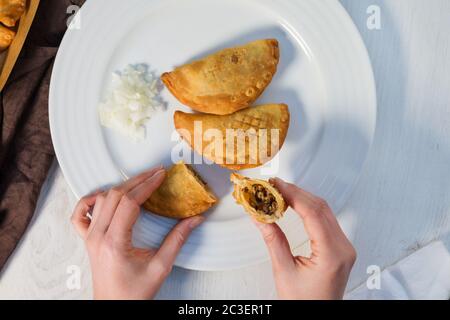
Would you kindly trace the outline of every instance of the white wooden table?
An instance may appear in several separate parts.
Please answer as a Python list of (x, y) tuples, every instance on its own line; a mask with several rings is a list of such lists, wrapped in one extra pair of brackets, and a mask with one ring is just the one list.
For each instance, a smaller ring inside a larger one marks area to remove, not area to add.
[[(442, 239), (450, 251), (450, 0), (341, 0), (359, 28), (367, 46), (373, 63), (378, 92), (378, 120), (375, 140), (365, 169), (353, 195), (339, 215), (345, 230), (357, 249), (359, 256), (347, 288), (352, 288), (365, 281), (367, 265), (378, 265), (382, 268), (392, 264), (433, 240)], [(86, 299), (92, 296), (88, 261), (82, 242), (78, 239), (69, 223), (69, 215), (76, 201), (55, 162), (42, 193), (33, 223), (0, 278), (0, 298), (51, 299)], [(264, 299), (276, 297), (269, 262), (258, 266), (230, 272), (195, 272), (176, 268), (161, 290), (158, 298), (225, 299)], [(367, 7), (377, 4), (381, 9), (381, 30), (367, 30)], [(81, 267), (81, 289), (67, 289), (68, 269), (72, 264)], [(356, 217), (351, 226), (347, 221), (349, 216)]]

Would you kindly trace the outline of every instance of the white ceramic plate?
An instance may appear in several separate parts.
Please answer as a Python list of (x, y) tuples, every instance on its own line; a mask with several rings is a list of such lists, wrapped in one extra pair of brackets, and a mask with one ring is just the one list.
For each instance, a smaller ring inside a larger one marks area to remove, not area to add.
[[(372, 140), (376, 119), (376, 93), (371, 66), (366, 50), (358, 33), (350, 18), (338, 2), (333, 0), (318, 1), (314, 0), (280, 1), (268, 0), (189, 0), (185, 1), (163, 0), (97, 0), (87, 2), (79, 13), (80, 28), (71, 30), (66, 33), (57, 57), (51, 82), (50, 101), (50, 122), (53, 141), (60, 165), (69, 184), (78, 197), (101, 187), (109, 186), (152, 166), (162, 163), (170, 166), (171, 150), (178, 143), (171, 140), (174, 129), (172, 119), (174, 109), (189, 110), (164, 90), (163, 97), (168, 103), (169, 109), (159, 113), (148, 122), (146, 140), (136, 144), (113, 132), (100, 126), (96, 107), (104, 95), (113, 71), (123, 69), (127, 64), (146, 63), (158, 74), (217, 49), (241, 44), (260, 38), (276, 38), (280, 41), (281, 59), (278, 72), (258, 103), (285, 102), (291, 107), (291, 125), (286, 142), (279, 155), (279, 171), (270, 173), (294, 182), (326, 199), (337, 212), (342, 207), (361, 171)], [(267, 260), (266, 249), (257, 231), (241, 208), (232, 200), (229, 172), (214, 165), (196, 165), (197, 169), (221, 199), (219, 204), (209, 212), (207, 221), (191, 236), (175, 263), (180, 267), (202, 270), (220, 270), (237, 268)], [(134, 231), (134, 242), (140, 246), (156, 246), (176, 221), (142, 213)], [(307, 240), (299, 218), (291, 211), (280, 223), (293, 246), (298, 246)], [(244, 173), (253, 176), (264, 176), (259, 168)]]

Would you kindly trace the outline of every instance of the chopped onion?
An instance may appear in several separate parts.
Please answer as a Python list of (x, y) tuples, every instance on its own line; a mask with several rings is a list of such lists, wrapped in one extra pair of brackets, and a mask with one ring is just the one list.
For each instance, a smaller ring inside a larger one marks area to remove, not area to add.
[(158, 85), (158, 78), (148, 71), (148, 66), (143, 64), (138, 65), (130, 65), (120, 72), (116, 72), (112, 74), (112, 83), (104, 101), (99, 106), (99, 115), (101, 124), (131, 138), (134, 142), (145, 139), (145, 124), (151, 117), (158, 108), (164, 108), (164, 104), (160, 98), (159, 93), (161, 86)]

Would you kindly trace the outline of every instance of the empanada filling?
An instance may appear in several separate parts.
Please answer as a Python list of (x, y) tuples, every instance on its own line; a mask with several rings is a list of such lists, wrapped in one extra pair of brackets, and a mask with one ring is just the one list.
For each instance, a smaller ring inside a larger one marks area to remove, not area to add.
[(277, 211), (278, 205), (275, 198), (273, 194), (272, 194), (263, 186), (259, 184), (253, 184), (250, 188), (246, 187), (243, 190), (244, 194), (245, 194), (249, 204), (258, 212), (260, 212), (266, 215), (273, 215)]
[(186, 167), (192, 174), (195, 179), (204, 189), (214, 201), (214, 204), (216, 201), (216, 197), (213, 192), (208, 185), (208, 184), (194, 169), (194, 168), (189, 165), (186, 165)]
[(207, 186), (207, 184), (203, 179), (190, 165), (186, 165), (186, 166), (188, 169), (193, 175), (200, 184), (205, 187)]

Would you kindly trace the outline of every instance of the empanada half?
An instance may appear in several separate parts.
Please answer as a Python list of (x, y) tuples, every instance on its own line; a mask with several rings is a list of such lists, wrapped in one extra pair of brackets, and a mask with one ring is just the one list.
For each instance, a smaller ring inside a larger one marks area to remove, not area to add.
[(8, 48), (11, 44), (16, 34), (14, 31), (7, 28), (2, 25), (0, 25), (0, 52), (2, 52)]
[(26, 5), (26, 0), (0, 0), (0, 22), (9, 27), (14, 27), (16, 23), (20, 18), (25, 11)]
[(249, 214), (258, 221), (264, 223), (273, 223), (282, 217), (287, 209), (287, 204), (278, 190), (270, 183), (264, 180), (252, 179), (233, 173), (230, 178), (234, 186), (233, 196), (238, 204), (242, 205)]
[(197, 111), (206, 113), (222, 115), (231, 113), (249, 106), (258, 98), (269, 84), (277, 70), (280, 55), (278, 41), (274, 39), (267, 39), (252, 42), (242, 46), (225, 49), (202, 59), (176, 68), (173, 72), (164, 73), (161, 77), (164, 84), (179, 101)]
[(282, 147), (286, 138), (290, 121), (290, 116), (288, 106), (284, 104), (267, 104), (244, 109), (229, 115), (192, 114), (176, 111), (174, 115), (175, 128), (183, 139), (198, 153), (207, 159), (219, 165), (232, 170), (239, 170), (258, 167), (272, 159)]
[(192, 167), (182, 162), (179, 162), (170, 168), (167, 172), (166, 178), (160, 186), (143, 205), (145, 209), (153, 213), (163, 216), (176, 219), (182, 219), (201, 214), (210, 208), (217, 202), (217, 198), (208, 187), (201, 177), (196, 173)]

